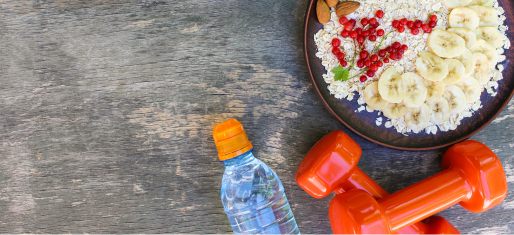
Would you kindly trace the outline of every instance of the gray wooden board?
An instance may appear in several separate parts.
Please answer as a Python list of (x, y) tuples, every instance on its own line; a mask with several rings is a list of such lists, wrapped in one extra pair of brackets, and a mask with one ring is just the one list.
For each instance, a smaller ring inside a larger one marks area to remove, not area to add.
[[(0, 125), (0, 233), (231, 233), (231, 229), (220, 201), (220, 188), (224, 166), (218, 160), (212, 137), (212, 126), (233, 117), (238, 118), (243, 124), (259, 158), (274, 169), (280, 177), (302, 233), (331, 233), (327, 212), (332, 195), (320, 200), (309, 197), (294, 181), (295, 171), (310, 147), (331, 130), (341, 129), (352, 136), (364, 149), (359, 166), (390, 193), (438, 173), (443, 150), (416, 152), (392, 150), (371, 143), (351, 133), (336, 121), (322, 105), (310, 83), (304, 62), (302, 48), (303, 22), (307, 1), (223, 1), (67, 0), (0, 0)], [(457, 205), (439, 213), (450, 221), (463, 233), (514, 233), (514, 167), (513, 146), (514, 105), (512, 101), (496, 120), (471, 138), (487, 144), (502, 160), (511, 190), (503, 203), (487, 212), (474, 214)]]

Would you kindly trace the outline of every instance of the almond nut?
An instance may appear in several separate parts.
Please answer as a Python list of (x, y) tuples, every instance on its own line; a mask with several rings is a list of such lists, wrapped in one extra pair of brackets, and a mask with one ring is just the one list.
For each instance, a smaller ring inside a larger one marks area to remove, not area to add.
[(336, 15), (340, 17), (341, 16), (345, 16), (350, 14), (357, 10), (360, 6), (360, 3), (355, 1), (344, 1), (337, 4), (336, 9)]
[(330, 21), (330, 10), (328, 6), (324, 0), (318, 0), (317, 2), (316, 9), (318, 20), (320, 23), (324, 24)]
[(327, 5), (331, 8), (336, 6), (338, 4), (339, 0), (326, 0)]

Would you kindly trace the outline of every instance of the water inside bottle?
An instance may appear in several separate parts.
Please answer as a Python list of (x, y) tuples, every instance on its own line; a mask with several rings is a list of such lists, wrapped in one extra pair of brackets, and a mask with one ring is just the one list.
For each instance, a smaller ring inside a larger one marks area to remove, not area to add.
[(272, 169), (259, 160), (253, 157), (253, 153), (249, 152), (249, 156), (238, 156), (242, 159), (237, 159), (239, 164), (232, 165), (228, 164), (223, 178), (222, 194), (221, 197), (225, 210), (233, 229), (234, 233), (290, 234), (293, 233), (297, 234), (299, 231), (279, 178), (277, 176)]

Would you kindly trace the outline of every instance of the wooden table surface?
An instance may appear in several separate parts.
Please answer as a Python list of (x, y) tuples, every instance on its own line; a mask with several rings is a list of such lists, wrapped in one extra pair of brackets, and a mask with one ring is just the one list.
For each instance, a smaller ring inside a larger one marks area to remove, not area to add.
[[(302, 39), (304, 16), (308, 1), (167, 0), (0, 0), (0, 125), (0, 233), (232, 233), (219, 198), (224, 165), (218, 161), (212, 134), (214, 124), (235, 117), (243, 124), (254, 147), (256, 156), (274, 169), (281, 179), (301, 233), (331, 233), (327, 212), (333, 195), (319, 200), (309, 197), (294, 181), (295, 172), (306, 153), (321, 137), (333, 130), (340, 129), (351, 135), (364, 149), (358, 166), (391, 193), (438, 173), (444, 149), (419, 152), (392, 150), (369, 142), (346, 129), (329, 114), (314, 91), (307, 74), (302, 51)], [(440, 213), (463, 233), (514, 233), (514, 134), (514, 102), (510, 103), (494, 121), (471, 138), (483, 142), (493, 150), (502, 161), (510, 188), (505, 202), (486, 212), (475, 215), (456, 205)]]

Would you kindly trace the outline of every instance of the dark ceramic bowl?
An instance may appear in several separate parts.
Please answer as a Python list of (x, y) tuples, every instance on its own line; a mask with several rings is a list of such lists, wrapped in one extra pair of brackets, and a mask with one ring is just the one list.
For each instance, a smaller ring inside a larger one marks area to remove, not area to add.
[[(400, 134), (393, 128), (385, 128), (383, 124), (379, 127), (374, 124), (377, 117), (377, 112), (369, 113), (366, 111), (358, 112), (354, 112), (359, 106), (356, 101), (358, 94), (353, 101), (348, 101), (344, 99), (337, 99), (328, 91), (326, 83), (321, 76), (327, 72), (321, 64), (321, 60), (315, 56), (317, 51), (314, 39), (314, 34), (324, 26), (317, 19), (315, 6), (317, 0), (310, 0), (306, 14), (304, 30), (304, 53), (307, 67), (313, 86), (325, 106), (335, 118), (349, 129), (364, 138), (375, 143), (392, 148), (404, 150), (427, 150), (440, 148), (455, 144), (468, 138), (483, 128), (495, 118), (507, 104), (513, 94), (514, 88), (513, 65), (509, 63), (513, 57), (512, 50), (505, 50), (506, 60), (502, 62), (505, 68), (503, 72), (504, 79), (499, 81), (499, 86), (495, 97), (490, 96), (486, 91), (482, 92), (481, 99), (483, 107), (478, 110), (472, 117), (464, 118), (456, 130), (445, 132), (438, 130), (437, 134), (433, 135), (422, 132), (417, 134), (411, 133), (407, 136)], [(505, 25), (509, 26), (508, 35), (509, 39), (513, 40), (514, 20), (514, 1), (508, 0), (499, 0), (499, 4), (505, 9), (506, 21)], [(384, 117), (384, 122), (388, 119)]]

